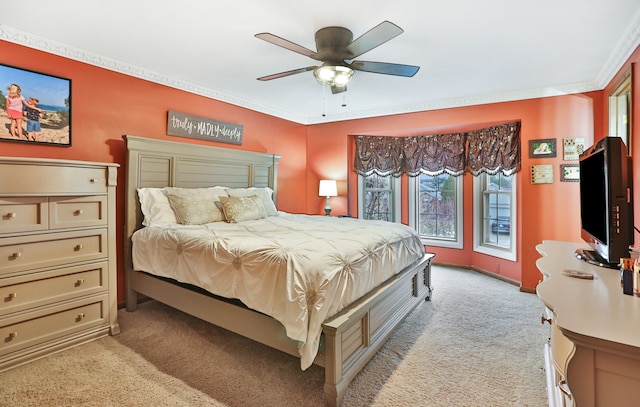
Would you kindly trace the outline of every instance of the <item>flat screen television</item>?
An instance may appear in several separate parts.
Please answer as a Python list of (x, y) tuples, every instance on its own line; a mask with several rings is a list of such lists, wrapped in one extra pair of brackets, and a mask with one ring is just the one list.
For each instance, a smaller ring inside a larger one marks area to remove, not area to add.
[(579, 155), (580, 187), (580, 202), (581, 236), (590, 246), (590, 250), (579, 250), (576, 254), (579, 258), (604, 267), (619, 268), (620, 258), (629, 257), (629, 246), (633, 244), (634, 225), (632, 163), (623, 140), (618, 137), (605, 137)]

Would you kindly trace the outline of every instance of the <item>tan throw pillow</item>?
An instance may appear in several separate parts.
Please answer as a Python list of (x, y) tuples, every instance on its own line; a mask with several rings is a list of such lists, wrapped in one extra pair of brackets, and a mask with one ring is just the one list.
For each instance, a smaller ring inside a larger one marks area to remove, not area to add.
[(254, 195), (250, 196), (232, 197), (220, 197), (222, 207), (226, 221), (230, 223), (236, 223), (249, 220), (254, 220), (266, 218), (267, 214), (260, 198)]
[(272, 188), (266, 187), (249, 187), (247, 188), (228, 188), (227, 192), (230, 197), (250, 196), (254, 195), (258, 197), (262, 202), (268, 217), (277, 215), (277, 210), (272, 198), (273, 192)]
[(221, 188), (166, 188), (165, 193), (174, 212), (177, 220), (180, 224), (193, 225), (224, 221), (224, 217), (218, 205), (220, 205), (220, 198), (227, 196), (225, 189)]

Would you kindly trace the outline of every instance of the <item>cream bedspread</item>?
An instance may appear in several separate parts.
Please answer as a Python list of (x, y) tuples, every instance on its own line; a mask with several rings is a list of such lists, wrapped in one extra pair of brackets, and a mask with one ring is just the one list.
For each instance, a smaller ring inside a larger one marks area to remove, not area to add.
[(233, 224), (218, 222), (195, 226), (177, 225), (141, 228), (133, 236), (133, 265), (135, 269), (195, 285), (217, 295), (241, 300), (246, 306), (275, 318), (284, 325), (288, 337), (299, 342), (302, 369), (309, 368), (317, 354), (323, 321), (335, 314), (407, 266), (420, 259), (426, 251), (415, 231), (405, 225), (381, 221), (369, 221), (347, 218), (290, 214), (280, 212), (279, 216)]

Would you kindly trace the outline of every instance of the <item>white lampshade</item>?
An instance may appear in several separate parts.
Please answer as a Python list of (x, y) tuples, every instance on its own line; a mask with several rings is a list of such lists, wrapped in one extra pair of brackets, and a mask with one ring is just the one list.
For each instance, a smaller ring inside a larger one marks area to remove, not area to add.
[(319, 196), (331, 197), (332, 196), (337, 196), (337, 184), (335, 180), (320, 180), (319, 189)]

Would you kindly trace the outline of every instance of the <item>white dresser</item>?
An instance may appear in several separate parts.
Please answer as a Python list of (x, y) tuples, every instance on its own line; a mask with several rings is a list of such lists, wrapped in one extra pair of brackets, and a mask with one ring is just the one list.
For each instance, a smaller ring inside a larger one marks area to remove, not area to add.
[[(535, 248), (543, 257), (537, 260), (536, 264), (544, 278), (537, 288), (537, 294), (547, 308), (548, 314), (545, 319), (550, 323), (550, 340), (546, 348), (547, 372), (550, 406), (605, 407), (640, 406), (640, 298), (623, 294), (620, 282), (620, 271), (591, 265), (575, 257), (575, 249), (588, 248), (586, 244), (555, 241), (545, 241)], [(564, 276), (564, 270), (572, 270), (594, 274), (593, 280)]]
[(117, 314), (115, 216), (115, 195), (118, 164), (97, 163), (63, 160), (0, 157), (0, 371), (106, 335), (119, 333)]

